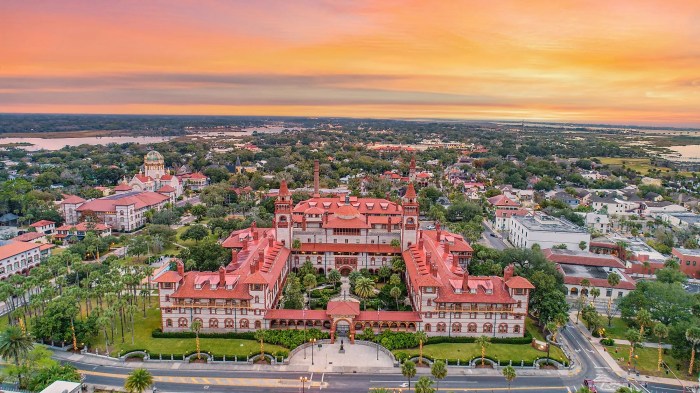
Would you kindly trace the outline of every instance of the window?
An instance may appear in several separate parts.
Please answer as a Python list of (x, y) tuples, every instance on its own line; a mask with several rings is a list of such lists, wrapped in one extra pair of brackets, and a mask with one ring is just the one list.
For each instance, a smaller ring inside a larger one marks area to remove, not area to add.
[(606, 296), (608, 297), (612, 297), (613, 293), (613, 289), (612, 288), (608, 288), (607, 290), (606, 288)]
[(218, 319), (210, 319), (209, 322), (209, 328), (218, 328)]
[(515, 334), (516, 333), (520, 333), (520, 325), (515, 325), (513, 330)]
[(166, 327), (172, 327), (173, 325), (173, 323), (171, 319), (167, 319), (166, 322)]
[(430, 332), (431, 330), (431, 326), (428, 322), (426, 325), (425, 323), (424, 329), (426, 332)]
[(242, 319), (240, 322), (240, 328), (246, 329), (249, 328), (249, 321), (246, 319)]
[(516, 306), (517, 308), (521, 308), (522, 306), (522, 301), (518, 301)]
[(501, 313), (501, 314), (500, 318), (503, 319), (508, 319), (508, 314), (506, 313)]
[(186, 318), (179, 318), (178, 323), (178, 327), (182, 327), (186, 328), (188, 326), (188, 322)]
[(260, 320), (256, 320), (254, 324), (255, 329), (261, 329), (261, 322)]
[(461, 327), (462, 327), (461, 323), (453, 323), (452, 326), (452, 332), (461, 332)]
[(476, 333), (477, 331), (477, 327), (476, 323), (470, 323), (468, 326), (468, 333)]
[(165, 302), (170, 302), (170, 297), (169, 295), (165, 295)]
[(233, 319), (227, 318), (229, 319), (225, 319), (225, 327), (228, 328), (232, 328), (234, 327), (234, 323)]
[(483, 325), (483, 332), (486, 333), (491, 333), (493, 329), (492, 324), (488, 323)]
[(445, 312), (439, 312), (439, 318), (445, 318)]
[(446, 324), (444, 323), (438, 323), (437, 326), (437, 332), (446, 332)]
[(498, 333), (507, 333), (508, 331), (508, 325), (506, 324), (499, 324), (498, 329)]

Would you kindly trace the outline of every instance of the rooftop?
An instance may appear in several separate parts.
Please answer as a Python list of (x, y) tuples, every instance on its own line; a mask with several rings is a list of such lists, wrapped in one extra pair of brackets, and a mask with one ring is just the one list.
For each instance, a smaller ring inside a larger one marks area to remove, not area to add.
[(674, 250), (683, 255), (700, 257), (700, 249), (689, 249), (685, 248), (675, 247)]
[(578, 226), (567, 220), (543, 214), (539, 214), (534, 216), (515, 216), (511, 219), (518, 222), (530, 231), (562, 232), (577, 233), (588, 233), (584, 228)]

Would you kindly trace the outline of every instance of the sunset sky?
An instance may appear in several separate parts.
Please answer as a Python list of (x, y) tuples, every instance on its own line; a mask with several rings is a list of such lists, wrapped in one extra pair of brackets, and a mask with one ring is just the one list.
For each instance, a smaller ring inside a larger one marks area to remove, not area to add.
[(390, 0), (306, 1), (218, 1), (202, 0), (180, 1), (36, 1), (2, 1), (0, 11), (0, 112), (125, 113), (267, 115), (534, 120), (700, 126), (700, 0), (590, 0), (586, 1), (546, 0), (394, 1)]

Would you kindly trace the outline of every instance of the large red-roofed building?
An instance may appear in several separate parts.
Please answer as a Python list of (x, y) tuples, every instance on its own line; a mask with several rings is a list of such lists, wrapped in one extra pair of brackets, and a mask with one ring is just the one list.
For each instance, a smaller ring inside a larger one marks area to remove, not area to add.
[[(216, 272), (185, 272), (182, 262), (178, 262), (176, 271), (165, 272), (153, 281), (159, 284), (163, 331), (187, 331), (197, 319), (208, 332), (249, 331), (258, 329), (315, 327), (331, 332), (331, 338), (346, 336), (352, 341), (357, 331), (367, 328), (376, 330), (424, 331), (430, 335), (520, 337), (524, 335), (529, 294), (533, 287), (525, 278), (515, 276), (512, 266), (506, 269), (503, 277), (470, 277), (466, 271), (473, 250), (462, 236), (442, 230), (421, 230), (418, 223), (419, 207), (415, 190), (410, 183), (401, 204), (382, 199), (345, 196), (321, 197), (316, 192), (314, 197), (293, 205), (291, 194), (283, 180), (275, 205), (273, 228), (259, 228), (254, 224), (249, 228), (235, 231), (221, 244), (232, 252), (232, 263)], [(287, 275), (309, 262), (321, 275), (336, 270), (345, 275), (363, 269), (375, 273), (383, 266), (390, 266), (394, 256), (402, 256), (406, 266), (404, 277), (413, 311), (360, 311), (360, 302), (340, 296), (329, 300), (326, 310), (279, 309), (278, 304)]]

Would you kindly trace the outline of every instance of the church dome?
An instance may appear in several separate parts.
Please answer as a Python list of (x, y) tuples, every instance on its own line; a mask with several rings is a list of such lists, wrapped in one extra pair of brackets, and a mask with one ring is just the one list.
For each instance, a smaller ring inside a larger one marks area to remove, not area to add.
[(154, 150), (153, 151), (149, 151), (146, 155), (144, 159), (146, 164), (147, 163), (157, 163), (162, 162), (164, 161), (164, 157), (158, 152)]
[(356, 218), (360, 216), (360, 213), (356, 208), (351, 205), (343, 205), (335, 212), (335, 216), (341, 219), (349, 220), (350, 219)]

